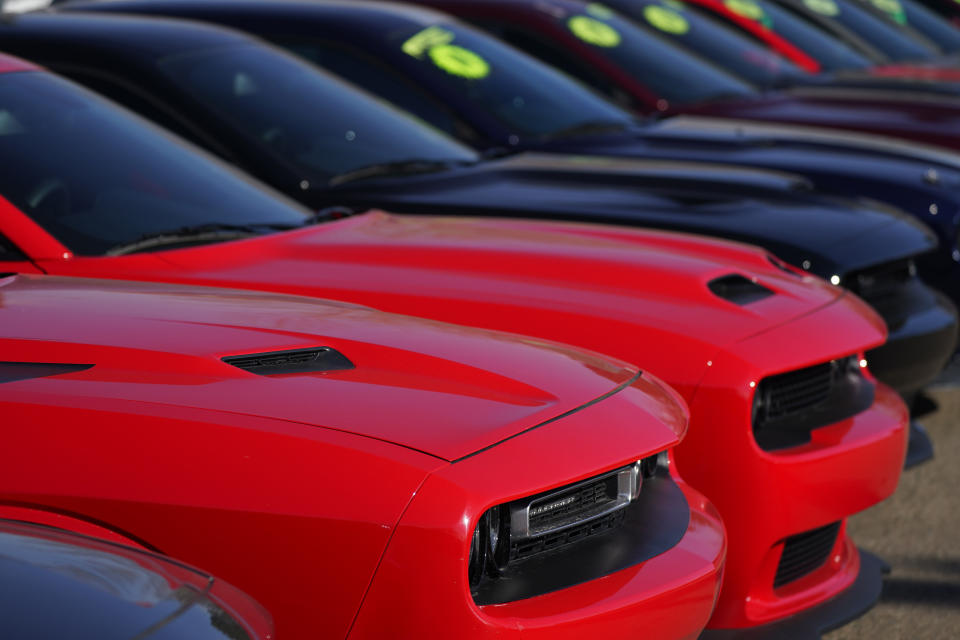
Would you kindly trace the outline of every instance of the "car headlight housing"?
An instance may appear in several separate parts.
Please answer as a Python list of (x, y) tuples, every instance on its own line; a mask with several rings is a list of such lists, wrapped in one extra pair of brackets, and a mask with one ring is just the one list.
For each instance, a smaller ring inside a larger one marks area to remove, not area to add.
[(497, 580), (508, 567), (534, 556), (560, 549), (617, 527), (622, 522), (624, 510), (639, 496), (644, 479), (652, 477), (668, 465), (667, 452), (661, 452), (638, 461), (634, 464), (569, 485), (490, 508), (478, 519), (471, 538), (468, 565), (468, 576), (471, 589), (475, 589), (486, 581)]

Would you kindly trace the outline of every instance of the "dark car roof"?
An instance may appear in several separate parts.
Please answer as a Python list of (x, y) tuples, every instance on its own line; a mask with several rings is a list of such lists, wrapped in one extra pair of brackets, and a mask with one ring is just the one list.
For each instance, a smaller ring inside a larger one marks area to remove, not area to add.
[[(182, 11), (223, 12), (243, 11), (246, 15), (256, 14), (268, 17), (281, 13), (288, 17), (292, 15), (315, 15), (319, 12), (335, 11), (339, 19), (345, 22), (354, 22), (359, 26), (379, 16), (389, 15), (392, 20), (405, 20), (413, 24), (430, 24), (442, 16), (436, 11), (428, 8), (394, 2), (343, 0), (320, 0), (316, 1), (288, 0), (81, 0), (60, 5), (68, 9), (76, 8), (87, 11), (99, 8), (113, 12), (129, 10), (134, 13), (141, 9), (149, 13), (161, 8), (176, 14)], [(389, 8), (389, 12), (383, 12), (383, 8)]]
[(7, 39), (28, 40), (32, 39), (55, 40), (62, 44), (64, 61), (68, 61), (73, 54), (93, 52), (120, 55), (127, 59), (133, 56), (154, 59), (169, 55), (173, 52), (187, 52), (215, 47), (239, 44), (251, 40), (248, 36), (223, 28), (181, 20), (166, 18), (147, 18), (87, 13), (82, 14), (43, 12), (6, 16), (0, 22), (0, 50)]

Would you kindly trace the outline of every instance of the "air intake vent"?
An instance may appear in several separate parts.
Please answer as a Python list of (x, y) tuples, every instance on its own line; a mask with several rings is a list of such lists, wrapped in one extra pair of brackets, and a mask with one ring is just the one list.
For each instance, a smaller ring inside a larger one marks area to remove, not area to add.
[(93, 367), (93, 364), (38, 363), (22, 362), (0, 362), (0, 383), (5, 383), (36, 378), (53, 376), (87, 370)]
[(761, 449), (772, 450), (799, 445), (809, 441), (812, 430), (850, 417), (868, 408), (873, 403), (875, 386), (863, 376), (857, 356), (852, 356), (765, 378), (758, 386), (754, 399), (753, 425), (755, 438)]
[(774, 581), (774, 588), (778, 588), (813, 572), (825, 564), (835, 544), (841, 525), (839, 521), (820, 528), (789, 537), (784, 543), (783, 550)]
[(223, 362), (258, 375), (274, 375), (323, 372), (352, 369), (356, 366), (341, 353), (329, 347), (319, 347), (317, 348), (270, 352), (237, 356), (223, 357)]
[(738, 305), (743, 306), (750, 304), (774, 295), (773, 291), (738, 274), (731, 274), (710, 281), (707, 286), (717, 296)]

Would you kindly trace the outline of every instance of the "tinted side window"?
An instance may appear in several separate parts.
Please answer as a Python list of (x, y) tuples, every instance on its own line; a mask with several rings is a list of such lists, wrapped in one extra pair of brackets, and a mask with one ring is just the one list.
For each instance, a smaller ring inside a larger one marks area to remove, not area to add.
[(477, 137), (470, 128), (456, 118), (443, 104), (376, 58), (359, 50), (328, 42), (290, 38), (271, 38), (272, 42), (349, 81), (416, 116), (434, 126), (460, 139), (468, 139)]
[(210, 150), (231, 162), (235, 160), (230, 153), (215, 141), (204, 135), (163, 105), (157, 102), (147, 94), (124, 80), (109, 73), (98, 70), (56, 64), (48, 66), (54, 71), (123, 106), (158, 125), (195, 144)]
[(574, 77), (607, 97), (620, 106), (631, 111), (646, 110), (645, 105), (641, 105), (630, 96), (610, 82), (589, 65), (556, 44), (534, 33), (529, 32), (509, 24), (487, 19), (471, 21), (474, 25), (489, 32), (498, 38), (507, 42), (550, 65), (555, 67)]

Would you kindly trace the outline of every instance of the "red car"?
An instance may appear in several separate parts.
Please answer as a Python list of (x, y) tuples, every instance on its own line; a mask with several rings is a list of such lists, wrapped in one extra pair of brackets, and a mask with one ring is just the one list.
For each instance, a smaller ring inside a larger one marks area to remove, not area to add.
[(1, 455), (0, 517), (23, 519), (137, 545), (205, 566), (250, 593), (272, 612), (280, 638), (424, 638), (442, 633), (451, 638), (623, 636), (654, 621), (653, 638), (695, 638), (709, 617), (718, 591), (725, 550), (723, 527), (714, 508), (667, 469), (666, 453), (684, 436), (688, 413), (681, 398), (647, 372), (604, 357), (537, 340), (401, 317), (350, 305), (265, 294), (149, 284), (8, 275), (0, 281), (0, 336), (5, 362), (0, 363), (0, 403), (8, 429)]
[[(878, 594), (880, 574), (872, 559), (865, 564), (845, 529), (846, 517), (887, 497), (896, 487), (906, 448), (906, 409), (893, 390), (872, 380), (861, 353), (883, 342), (886, 330), (879, 317), (855, 296), (783, 264), (762, 250), (718, 240), (613, 227), (515, 220), (395, 216), (376, 211), (315, 225), (316, 217), (283, 201), (75, 85), (24, 65), (0, 77), (0, 102), (9, 135), (0, 135), (0, 159), (10, 171), (0, 176), (0, 230), (9, 242), (0, 270), (229, 286), (346, 300), (394, 311), (565, 342), (636, 362), (674, 387), (691, 405), (690, 435), (673, 454), (674, 469), (718, 506), (730, 535), (727, 571), (712, 627), (755, 627), (769, 623), (781, 634), (805, 612), (826, 627), (860, 613)], [(454, 460), (468, 454), (467, 448), (437, 451), (420, 440), (409, 445)], [(387, 589), (374, 602), (404, 620)]]

